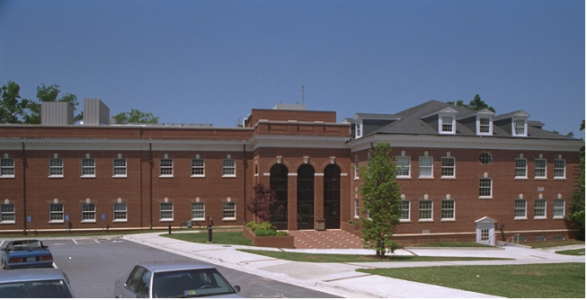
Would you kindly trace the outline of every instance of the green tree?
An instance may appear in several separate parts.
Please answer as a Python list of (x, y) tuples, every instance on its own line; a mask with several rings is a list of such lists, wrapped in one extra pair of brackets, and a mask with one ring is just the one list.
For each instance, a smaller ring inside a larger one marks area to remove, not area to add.
[(158, 123), (159, 117), (155, 117), (152, 113), (148, 113), (142, 112), (137, 109), (131, 109), (131, 112), (123, 112), (116, 115), (111, 118), (116, 119), (118, 124), (147, 123)]
[(385, 257), (386, 249), (393, 253), (396, 249), (400, 248), (398, 243), (394, 242), (392, 238), (395, 228), (399, 223), (401, 211), (400, 185), (395, 180), (395, 163), (394, 159), (391, 155), (391, 146), (387, 143), (378, 143), (375, 147), (370, 150), (371, 156), (366, 167), (361, 168), (360, 175), (362, 179), (362, 183), (359, 191), (362, 196), (363, 205), (361, 210), (363, 214), (360, 219), (363, 238), (363, 248), (375, 250), (378, 257)]
[(9, 81), (9, 82), (1, 87), (0, 114), (0, 123), (21, 123), (21, 118), (25, 116), (25, 110), (31, 101), (25, 99), (21, 99), (20, 94), (20, 86), (13, 81)]
[(473, 100), (470, 101), (468, 105), (463, 102), (465, 101), (461, 100), (458, 100), (455, 105), (455, 102), (453, 101), (446, 102), (449, 104), (454, 105), (458, 107), (461, 107), (476, 111), (487, 108), (489, 110), (495, 113), (495, 109), (483, 101), (479, 95), (480, 94), (476, 94)]
[[(567, 219), (579, 227), (580, 231), (579, 236), (580, 239), (584, 240), (585, 236), (585, 146), (581, 146), (579, 154), (580, 158), (579, 171), (579, 187), (572, 191), (571, 199), (568, 210)], [(580, 127), (581, 132), (585, 127), (585, 121), (584, 119)]]
[[(39, 102), (29, 101), (27, 108), (29, 113), (24, 116), (24, 123), (31, 124), (41, 124), (41, 102), (64, 102), (68, 103), (72, 105), (75, 111), (79, 103), (76, 96), (72, 94), (67, 93), (58, 99), (58, 97), (61, 92), (58, 85), (45, 86), (45, 84), (40, 84), (42, 85), (37, 87), (37, 98)], [(74, 121), (82, 120), (82, 115), (80, 112), (74, 119)]]

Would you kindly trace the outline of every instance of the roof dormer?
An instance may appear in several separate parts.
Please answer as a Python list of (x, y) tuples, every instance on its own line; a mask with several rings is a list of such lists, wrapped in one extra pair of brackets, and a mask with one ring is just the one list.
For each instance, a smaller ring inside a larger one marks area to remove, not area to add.
[(437, 130), (439, 134), (445, 134), (452, 135), (456, 134), (456, 116), (458, 111), (450, 107), (446, 107), (440, 110), (424, 116), (420, 119), (437, 119), (437, 123), (438, 125)]
[(495, 113), (488, 109), (483, 109), (481, 110), (476, 112), (476, 134), (479, 135), (485, 135), (489, 136), (493, 135), (493, 118)]
[(374, 131), (392, 123), (400, 119), (400, 117), (396, 115), (384, 114), (375, 114), (361, 113), (357, 113), (353, 118), (355, 125), (355, 138), (360, 138)]
[(527, 120), (530, 115), (525, 112), (520, 110), (514, 112), (502, 115), (496, 117), (494, 123), (515, 137), (528, 137), (528, 120)]

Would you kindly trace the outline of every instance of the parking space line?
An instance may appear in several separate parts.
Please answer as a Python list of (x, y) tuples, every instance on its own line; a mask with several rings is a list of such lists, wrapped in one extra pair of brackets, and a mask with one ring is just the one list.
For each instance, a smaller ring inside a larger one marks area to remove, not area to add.
[(98, 244), (99, 244), (101, 243), (97, 240), (93, 240)]
[(71, 240), (77, 245), (78, 244), (76, 240), (74, 239)]

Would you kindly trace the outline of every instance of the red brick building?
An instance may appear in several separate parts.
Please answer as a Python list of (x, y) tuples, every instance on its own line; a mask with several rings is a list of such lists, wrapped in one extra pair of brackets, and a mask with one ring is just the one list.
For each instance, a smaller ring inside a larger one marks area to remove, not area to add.
[(573, 228), (564, 218), (572, 190), (578, 185), (579, 149), (584, 142), (542, 130), (541, 123), (527, 120), (528, 114), (522, 111), (498, 116), (487, 110), (475, 112), (436, 101), (431, 101), (393, 115), (357, 113), (354, 118), (337, 123), (335, 112), (305, 110), (303, 106), (277, 107), (273, 109), (254, 109), (241, 127), (220, 128), (209, 125), (124, 125), (110, 124), (108, 108), (97, 99), (85, 99), (84, 104), (85, 125), (72, 125), (71, 108), (43, 105), (43, 125), (0, 124), (0, 194), (1, 199), (0, 232), (9, 233), (65, 231), (132, 230), (186, 226), (189, 220), (194, 226), (205, 225), (207, 219), (212, 218), (215, 226), (241, 225), (255, 218), (245, 209), (247, 201), (253, 196), (253, 185), (260, 182), (275, 189), (286, 210), (272, 221), (278, 228), (287, 230), (348, 228), (348, 221), (358, 218), (361, 199), (357, 192), (360, 182), (356, 168), (367, 164), (369, 148), (379, 142), (390, 142), (398, 164), (397, 179), (401, 185), (404, 209), (396, 237), (407, 242), (430, 240), (474, 240), (491, 244), (517, 234), (526, 239), (562, 239), (574, 236)]

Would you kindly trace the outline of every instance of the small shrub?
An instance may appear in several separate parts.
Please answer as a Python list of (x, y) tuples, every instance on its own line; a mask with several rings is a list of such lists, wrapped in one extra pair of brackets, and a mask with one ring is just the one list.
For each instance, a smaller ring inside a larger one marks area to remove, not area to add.
[(274, 230), (258, 229), (254, 232), (256, 236), (274, 236), (276, 235), (276, 231)]
[(276, 233), (276, 236), (287, 236), (288, 234), (288, 233), (284, 231), (280, 231)]

